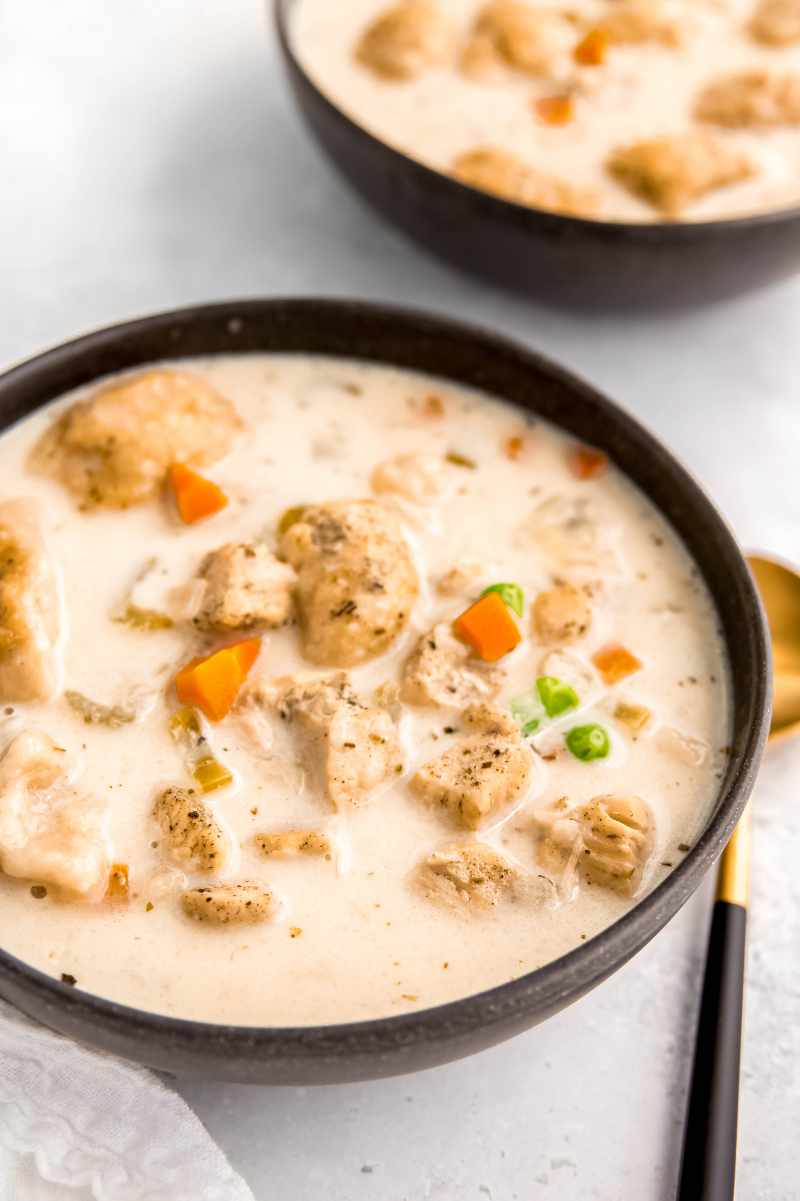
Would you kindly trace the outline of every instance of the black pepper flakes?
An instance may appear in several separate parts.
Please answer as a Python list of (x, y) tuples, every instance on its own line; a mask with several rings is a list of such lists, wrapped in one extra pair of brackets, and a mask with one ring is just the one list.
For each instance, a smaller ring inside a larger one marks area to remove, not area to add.
[(77, 983), (76, 978), (72, 974), (66, 973), (61, 973), (61, 982), (71, 987), (75, 987)]

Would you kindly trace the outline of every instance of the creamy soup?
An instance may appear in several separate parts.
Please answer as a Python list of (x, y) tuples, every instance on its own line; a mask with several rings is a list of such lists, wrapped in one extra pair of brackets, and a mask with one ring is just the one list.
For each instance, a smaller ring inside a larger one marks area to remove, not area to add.
[(125, 375), (64, 398), (3, 434), (0, 444), (0, 941), (7, 951), (78, 988), (155, 1012), (226, 1023), (314, 1024), (392, 1015), (442, 1003), (518, 977), (574, 948), (620, 917), (680, 862), (708, 818), (725, 764), (729, 726), (728, 681), (716, 614), (695, 566), (664, 520), (604, 456), (496, 399), (428, 377), (386, 367), (316, 357), (243, 355), (179, 363)]
[(298, 0), (293, 24), (295, 50), (308, 73), (335, 104), (379, 138), (436, 169), (520, 203), (596, 219), (642, 222), (669, 219), (702, 220), (745, 215), (798, 204), (800, 200), (800, 3), (796, 0), (509, 0), (339, 0)]

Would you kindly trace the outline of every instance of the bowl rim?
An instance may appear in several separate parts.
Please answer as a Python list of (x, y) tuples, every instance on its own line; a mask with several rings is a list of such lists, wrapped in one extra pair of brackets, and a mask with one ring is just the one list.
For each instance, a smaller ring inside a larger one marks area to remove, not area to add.
[[(733, 748), (707, 827), (665, 879), (610, 926), (557, 959), (519, 977), (480, 992), (405, 1014), (321, 1025), (291, 1026), (236, 1025), (174, 1017), (114, 1001), (59, 981), (0, 947), (0, 991), (24, 1008), (27, 997), (34, 995), (53, 1016), (53, 1026), (71, 1024), (76, 1031), (93, 1027), (147, 1038), (149, 1050), (144, 1062), (154, 1062), (152, 1051), (191, 1047), (192, 1055), (208, 1051), (208, 1064), (239, 1049), (263, 1062), (278, 1060), (333, 1062), (380, 1054), (433, 1042), (445, 1029), (456, 1038), (535, 1011), (547, 1011), (578, 998), (635, 954), (688, 899), (727, 843), (752, 788), (770, 727), (771, 665), (768, 630), (760, 599), (744, 558), (727, 523), (693, 477), (656, 436), (630, 414), (578, 376), (525, 345), (483, 327), (406, 307), (333, 298), (272, 298), (223, 301), (160, 312), (96, 329), (31, 357), (0, 374), (0, 401), (21, 391), (25, 413), (12, 409), (10, 420), (0, 425), (0, 434), (59, 395), (121, 370), (172, 359), (201, 358), (220, 353), (259, 353), (250, 345), (223, 351), (183, 351), (176, 331), (218, 322), (221, 328), (288, 315), (291, 320), (369, 320), (416, 336), (454, 340), (521, 363), (563, 385), (609, 420), (611, 429), (624, 430), (666, 465), (695, 508), (703, 508), (735, 567), (742, 611), (746, 617), (754, 684), (750, 706), (753, 716), (745, 737)], [(170, 351), (138, 358), (126, 368), (114, 364), (114, 351), (147, 334), (162, 337)], [(99, 362), (79, 384), (58, 385), (73, 369), (94, 356)], [(291, 346), (282, 353), (323, 354), (332, 352)], [(391, 363), (373, 353), (356, 355), (361, 361)], [(650, 502), (666, 517), (657, 501), (638, 485)], [(430, 371), (458, 384), (458, 376)], [(46, 394), (30, 401), (46, 380)], [(708, 583), (708, 571), (697, 561), (702, 576)], [(282, 352), (271, 346), (264, 353)]]
[(286, 64), (314, 95), (316, 102), (341, 121), (351, 136), (376, 153), (384, 152), (429, 188), (439, 188), (442, 194), (474, 202), (480, 200), (489, 213), (523, 228), (530, 225), (538, 227), (545, 223), (571, 231), (590, 231), (611, 240), (617, 237), (645, 242), (666, 239), (671, 243), (695, 242), (713, 235), (719, 236), (787, 223), (800, 219), (800, 202), (793, 205), (737, 217), (709, 218), (697, 221), (616, 221), (577, 216), (518, 203), (465, 183), (441, 170), (429, 166), (371, 132), (327, 95), (308, 72), (294, 48), (294, 40), (290, 28), (291, 8), (302, 0), (267, 0), (271, 4), (274, 29)]

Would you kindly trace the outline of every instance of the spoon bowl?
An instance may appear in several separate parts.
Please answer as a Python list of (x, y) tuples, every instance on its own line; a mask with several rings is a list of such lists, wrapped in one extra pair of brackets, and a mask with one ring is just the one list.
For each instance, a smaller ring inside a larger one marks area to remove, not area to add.
[(770, 737), (771, 743), (800, 734), (800, 574), (788, 564), (774, 558), (760, 555), (749, 555), (748, 561), (769, 619), (773, 654), (773, 709)]

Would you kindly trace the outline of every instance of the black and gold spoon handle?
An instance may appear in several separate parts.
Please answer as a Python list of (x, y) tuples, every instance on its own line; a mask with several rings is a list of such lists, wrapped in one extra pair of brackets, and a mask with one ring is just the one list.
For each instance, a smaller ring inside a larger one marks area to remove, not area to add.
[(687, 1114), (677, 1201), (733, 1201), (736, 1169), (740, 1059), (750, 868), (751, 822), (748, 805), (720, 861), (716, 898), (712, 917)]

